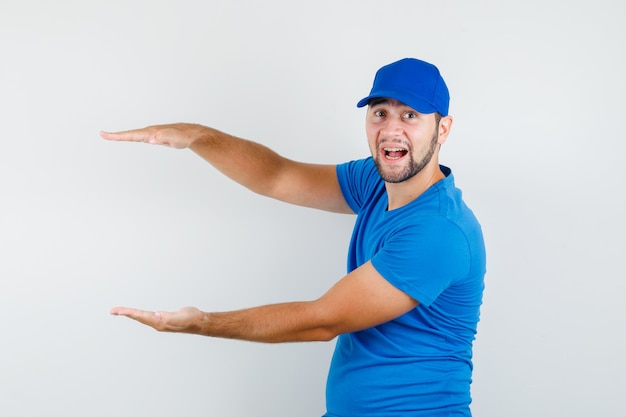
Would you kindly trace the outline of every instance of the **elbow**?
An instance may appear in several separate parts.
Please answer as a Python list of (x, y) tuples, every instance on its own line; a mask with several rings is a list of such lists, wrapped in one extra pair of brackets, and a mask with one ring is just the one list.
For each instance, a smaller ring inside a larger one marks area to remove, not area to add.
[(345, 320), (340, 318), (340, 315), (333, 309), (328, 307), (323, 301), (323, 298), (318, 300), (301, 304), (306, 312), (303, 316), (308, 324), (301, 334), (302, 340), (311, 341), (327, 342), (331, 341), (340, 335), (349, 331), (346, 326)]
[(317, 340), (315, 341), (325, 342), (329, 342), (331, 341), (341, 334), (341, 333), (338, 332), (331, 328), (324, 328), (320, 329), (316, 338)]
[(331, 320), (326, 320), (323, 324), (316, 328), (315, 334), (315, 340), (318, 341), (328, 342), (345, 333), (349, 333), (350, 331), (343, 322), (339, 322), (335, 319)]
[(312, 327), (300, 333), (300, 337), (297, 339), (301, 341), (312, 342), (327, 342), (331, 341), (341, 334), (335, 326), (329, 325), (317, 325), (319, 326)]

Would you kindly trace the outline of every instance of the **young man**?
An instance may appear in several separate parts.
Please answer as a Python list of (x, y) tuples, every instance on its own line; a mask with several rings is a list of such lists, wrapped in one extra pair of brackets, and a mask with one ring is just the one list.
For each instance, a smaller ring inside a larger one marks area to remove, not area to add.
[(342, 213), (357, 213), (357, 217), (348, 255), (348, 274), (315, 301), (281, 303), (230, 312), (204, 312), (190, 306), (175, 312), (153, 312), (121, 307), (112, 309), (111, 314), (126, 316), (159, 330), (262, 342), (327, 341), (338, 337), (327, 383), (327, 417), (470, 416), (471, 357), (482, 297), (485, 268), (485, 251), (480, 225), (462, 199), (450, 169), (438, 164), (439, 149), (449, 135), (453, 119), (448, 113), (449, 92), (436, 66), (408, 57), (383, 67), (377, 71), (370, 94), (358, 102), (357, 107), (367, 106), (366, 132), (372, 157), (336, 165), (317, 165), (292, 161), (259, 144), (199, 125), (181, 124), (155, 126), (118, 133), (100, 133), (105, 140), (142, 142), (192, 150), (227, 176), (255, 192), (293, 204)]

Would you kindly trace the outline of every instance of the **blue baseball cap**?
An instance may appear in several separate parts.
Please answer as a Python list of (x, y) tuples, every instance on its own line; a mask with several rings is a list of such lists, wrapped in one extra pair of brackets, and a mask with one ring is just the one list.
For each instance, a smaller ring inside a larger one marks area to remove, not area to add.
[(384, 66), (377, 71), (372, 88), (369, 95), (358, 102), (356, 107), (365, 107), (373, 98), (391, 98), (399, 101), (421, 113), (427, 114), (438, 112), (443, 116), (448, 115), (450, 97), (448, 89), (437, 67), (424, 61), (413, 58), (405, 58)]

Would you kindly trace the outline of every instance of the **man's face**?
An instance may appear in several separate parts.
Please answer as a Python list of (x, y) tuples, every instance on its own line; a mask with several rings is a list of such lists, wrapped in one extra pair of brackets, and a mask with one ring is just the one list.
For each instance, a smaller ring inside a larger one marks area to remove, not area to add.
[(438, 152), (439, 144), (438, 125), (435, 114), (422, 114), (394, 99), (374, 99), (369, 103), (366, 121), (366, 132), (371, 152), (380, 175), (386, 182), (395, 183), (406, 181), (420, 172), (431, 162), (434, 155)]

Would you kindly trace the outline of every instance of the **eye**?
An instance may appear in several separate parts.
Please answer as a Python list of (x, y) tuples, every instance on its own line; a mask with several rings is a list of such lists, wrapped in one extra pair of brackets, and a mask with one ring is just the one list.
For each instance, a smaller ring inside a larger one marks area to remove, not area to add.
[(383, 110), (376, 110), (373, 112), (374, 116), (379, 117), (384, 117), (385, 114)]
[(408, 119), (414, 119), (418, 117), (416, 113), (414, 112), (406, 112), (403, 114), (403, 118)]

